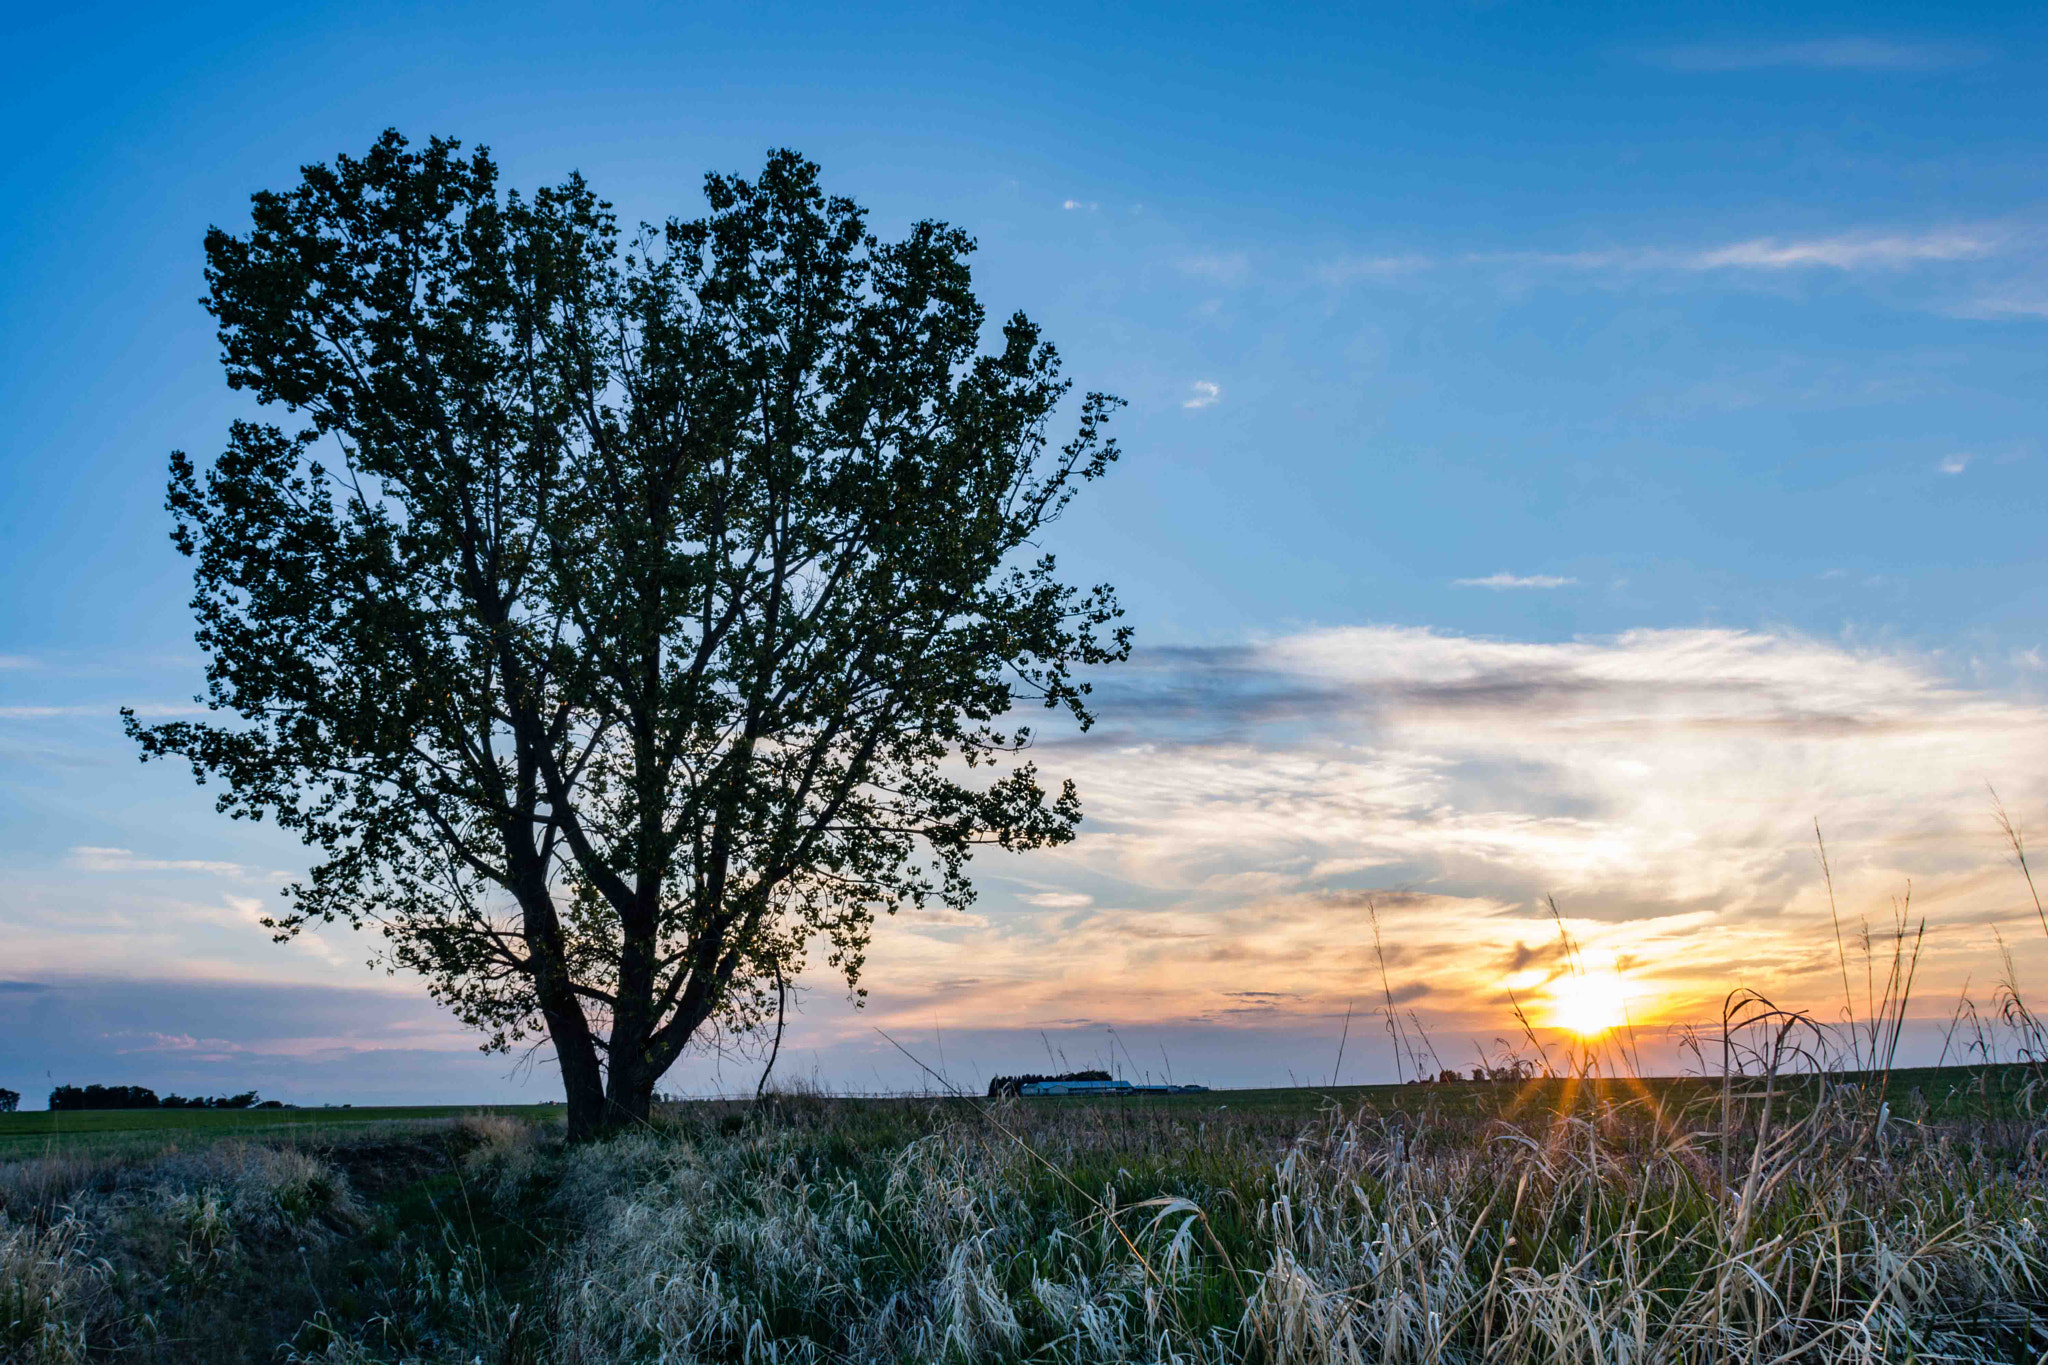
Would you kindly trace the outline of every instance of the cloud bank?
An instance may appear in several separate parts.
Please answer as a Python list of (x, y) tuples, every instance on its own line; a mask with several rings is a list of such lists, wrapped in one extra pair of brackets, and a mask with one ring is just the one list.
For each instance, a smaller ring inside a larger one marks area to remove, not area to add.
[(138, 1084), (166, 1092), (211, 1095), (256, 1088), (266, 1096), (294, 1103), (399, 1103), (532, 1102), (560, 1095), (560, 1087), (546, 1069), (530, 1070), (517, 1058), (479, 1056), (474, 1038), (421, 995), (403, 990), (309, 985), (277, 986), (214, 981), (155, 980), (89, 975), (55, 975), (42, 980), (0, 983), (0, 1033), (10, 1041), (0, 1053), (0, 1084), (22, 1093), (26, 1107), (39, 1108), (53, 1084)]
[(1421, 1016), (1455, 1036), (1484, 1037), (1504, 1020), (1508, 986), (1540, 992), (1550, 973), (1530, 966), (1557, 937), (1546, 899), (1554, 895), (1572, 933), (1605, 960), (1628, 962), (1646, 1020), (1696, 1018), (1734, 985), (1761, 986), (1826, 1012), (1836, 1007), (1833, 941), (1813, 848), (1814, 820), (1826, 831), (1846, 914), (1884, 916), (1905, 886), (1930, 919), (1927, 998), (1989, 961), (1991, 925), (2032, 923), (2019, 878), (2002, 864), (1985, 784), (2021, 811), (2048, 807), (2048, 783), (2028, 757), (2048, 746), (2048, 707), (1954, 685), (1936, 660), (1777, 633), (1672, 629), (1558, 643), (1505, 642), (1388, 626), (1311, 632), (1238, 647), (1152, 651), (1098, 687), (1106, 733), (1046, 744), (1045, 765), (1078, 778), (1090, 818), (1077, 844), (1029, 864), (1034, 886), (1006, 907), (986, 896), (979, 926), (926, 925), (877, 937), (873, 1020), (848, 1021), (849, 1040), (873, 1022), (946, 1027), (1213, 1027), (1244, 1017), (1248, 990), (1269, 993), (1258, 1012), (1318, 1028), (1379, 991), (1365, 907), (1380, 914), (1396, 987), (1416, 991)]
[[(1826, 832), (1844, 919), (1885, 921), (1906, 889), (1930, 930), (1916, 995), (1943, 1016), (1964, 975), (1996, 969), (1995, 929), (2015, 947), (2023, 977), (2048, 969), (2039, 927), (1991, 818), (1990, 783), (2024, 826), (2048, 820), (2048, 706), (2034, 697), (1960, 685), (1943, 658), (1778, 632), (1682, 628), (1551, 642), (1498, 640), (1394, 626), (1356, 626), (1215, 646), (1150, 649), (1096, 679), (1097, 730), (1041, 739), (1040, 766), (1078, 781), (1088, 815), (1080, 839), (1061, 850), (979, 860), (975, 913), (928, 912), (879, 925), (866, 972), (869, 1007), (854, 1011), (828, 974), (814, 970), (784, 1063), (841, 1090), (926, 1084), (898, 1043), (967, 1084), (1004, 1068), (1120, 1057), (1119, 1069), (1242, 1084), (1281, 1080), (1309, 1054), (1326, 1071), (1347, 1011), (1372, 1010), (1382, 991), (1369, 915), (1378, 915), (1391, 987), (1445, 1054), (1465, 1064), (1509, 1029), (1509, 989), (1538, 1014), (1560, 967), (1549, 897), (1587, 953), (1624, 971), (1638, 1019), (1650, 1028), (1709, 1014), (1723, 991), (1744, 984), (1828, 1014), (1839, 1008), (1839, 969), (1812, 837), (1815, 819)], [(360, 949), (343, 934), (319, 952), (262, 945), (255, 901), (224, 894), (219, 901), (76, 902), (7, 911), (23, 965), (10, 970), (24, 1058), (86, 1036), (109, 1067), (206, 1066), (221, 1077), (284, 1064), (243, 1057), (220, 1041), (299, 1036), (264, 1023), (227, 1027), (188, 1000), (140, 994), (99, 1029), (27, 1015), (66, 962), (197, 977), (222, 972), (227, 944), (246, 945), (232, 970), (358, 984)], [(86, 848), (78, 863), (132, 874), (91, 883), (138, 897), (144, 870), (232, 881), (231, 865)], [(356, 1053), (388, 1043), (370, 1016), (301, 1030), (343, 1075)], [(676, 1090), (752, 1087), (750, 1064), (729, 1054), (692, 1059), (674, 1078)], [(1354, 1053), (1352, 1079), (1392, 1074), (1389, 1058)], [(434, 1074), (455, 1077), (455, 1032), (446, 1021)], [(402, 1016), (418, 1050), (433, 1012), (421, 1001)], [(392, 997), (364, 992), (322, 1006), (388, 1010)]]

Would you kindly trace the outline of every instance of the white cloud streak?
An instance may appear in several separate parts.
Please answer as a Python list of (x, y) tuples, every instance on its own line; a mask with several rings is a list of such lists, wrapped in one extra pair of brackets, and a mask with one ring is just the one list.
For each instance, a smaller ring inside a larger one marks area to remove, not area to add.
[(1578, 584), (1577, 578), (1548, 575), (1517, 576), (1504, 571), (1483, 577), (1453, 579), (1453, 587), (1474, 587), (1498, 590), (1521, 589), (1554, 589)]
[(1702, 73), (1722, 73), (1768, 69), (1793, 69), (1899, 73), (1937, 70), (1975, 64), (1989, 57), (1982, 48), (1960, 45), (1898, 42), (1860, 36), (1845, 36), (1828, 39), (1782, 43), (1685, 46), (1650, 54), (1650, 61), (1670, 69)]
[(1750, 271), (1779, 272), (1821, 268), (1841, 271), (1896, 270), (1921, 264), (1973, 260), (1990, 256), (2003, 248), (2003, 235), (1987, 228), (1954, 228), (1916, 232), (1856, 232), (1807, 238), (1757, 237), (1707, 248), (1635, 248), (1559, 253), (1480, 253), (1465, 257), (1468, 263), (1555, 267), (1572, 270), (1638, 272), (1665, 271), (1691, 272)]
[(164, 871), (197, 872), (242, 878), (248, 872), (241, 864), (223, 861), (183, 859), (156, 859), (139, 857), (133, 851), (123, 848), (88, 846), (75, 846), (70, 851), (68, 860), (71, 866), (83, 871), (101, 873), (159, 872)]
[(1219, 401), (1222, 390), (1216, 382), (1205, 380), (1197, 380), (1191, 385), (1192, 395), (1180, 405), (1185, 409), (1202, 409), (1212, 406)]
[(1043, 892), (1024, 895), (1020, 898), (1025, 902), (1041, 908), (1054, 909), (1076, 909), (1090, 907), (1093, 903), (1093, 897), (1084, 893), (1058, 892)]
[(1997, 235), (1984, 230), (1953, 229), (1911, 234), (1856, 234), (1804, 239), (1758, 238), (1696, 253), (1677, 262), (1682, 269), (1711, 270), (1731, 268), (1781, 270), (1821, 267), (1841, 270), (1896, 269), (1920, 263), (1979, 259), (1992, 254), (2001, 246)]
[[(1316, 277), (1332, 288), (1453, 267), (1536, 268), (1586, 273), (1647, 274), (1656, 272), (1694, 274), (1745, 272), (1778, 273), (1823, 269), (1843, 272), (1896, 271), (1923, 265), (1983, 260), (2007, 251), (2013, 235), (1998, 227), (1980, 225), (1911, 231), (1866, 230), (1816, 236), (1758, 236), (1706, 247), (1624, 247), (1568, 252), (1473, 252), (1442, 258), (1414, 255), (1340, 259), (1315, 268)], [(2048, 311), (2048, 305), (2030, 293), (1989, 297), (1975, 306), (1986, 314)]]

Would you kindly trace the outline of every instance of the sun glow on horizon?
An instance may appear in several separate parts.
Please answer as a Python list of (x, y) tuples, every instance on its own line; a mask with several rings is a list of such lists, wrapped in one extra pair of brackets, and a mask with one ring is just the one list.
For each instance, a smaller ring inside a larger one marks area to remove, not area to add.
[(1629, 987), (1613, 970), (1595, 970), (1586, 973), (1561, 976), (1549, 984), (1548, 991), (1552, 1024), (1586, 1038), (1596, 1037), (1628, 1022)]

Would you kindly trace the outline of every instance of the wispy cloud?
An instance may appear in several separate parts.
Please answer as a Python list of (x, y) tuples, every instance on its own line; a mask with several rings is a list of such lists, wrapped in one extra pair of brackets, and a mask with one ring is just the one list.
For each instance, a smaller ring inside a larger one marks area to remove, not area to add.
[(1222, 284), (1233, 284), (1243, 279), (1249, 271), (1250, 259), (1244, 252), (1224, 252), (1220, 253), (1203, 253), (1180, 257), (1174, 261), (1174, 268), (1184, 274)]
[(1518, 576), (1504, 571), (1483, 577), (1453, 579), (1453, 586), (1485, 588), (1498, 590), (1513, 589), (1553, 589), (1578, 584), (1577, 578), (1548, 575)]
[(1919, 72), (1971, 65), (1987, 60), (1990, 55), (1982, 48), (1967, 45), (1894, 41), (1860, 36), (1844, 36), (1826, 39), (1777, 43), (1689, 45), (1646, 54), (1651, 62), (1675, 70), (1712, 73), (1781, 68), (1873, 72)]
[(1977, 259), (1993, 254), (2002, 244), (1997, 234), (1981, 229), (1947, 229), (1928, 232), (1900, 234), (1854, 234), (1804, 239), (1756, 238), (1683, 256), (1675, 263), (1686, 269), (1711, 270), (1730, 268), (1780, 270), (1822, 267), (1843, 270), (1894, 269), (1921, 263)]
[(1084, 893), (1060, 892), (1043, 892), (1026, 895), (1020, 898), (1025, 902), (1038, 907), (1052, 909), (1073, 909), (1090, 907), (1094, 902), (1094, 897)]
[(124, 1031), (107, 1035), (110, 1041), (138, 1039), (137, 1045), (114, 1049), (117, 1056), (161, 1052), (186, 1053), (203, 1052), (217, 1058), (248, 1051), (244, 1044), (221, 1038), (197, 1038), (190, 1034), (168, 1034), (153, 1030), (136, 1032)]
[(1216, 382), (1205, 380), (1197, 380), (1191, 384), (1192, 395), (1181, 404), (1184, 409), (1202, 409), (1213, 405), (1219, 401), (1222, 390)]
[(1710, 272), (1743, 270), (1777, 272), (1820, 268), (1844, 271), (1901, 269), (1921, 264), (1973, 260), (1991, 256), (2004, 246), (2004, 235), (1989, 228), (1948, 228), (1915, 232), (1863, 231), (1812, 237), (1755, 237), (1714, 246), (1687, 248), (1661, 247), (1618, 248), (1569, 252), (1472, 253), (1464, 258), (1467, 263), (1552, 267), (1582, 271), (1650, 272), (1655, 271)]
[(1334, 287), (1341, 287), (1363, 280), (1395, 278), (1425, 272), (1434, 268), (1439, 262), (1426, 254), (1410, 253), (1399, 255), (1344, 257), (1318, 266), (1315, 273), (1323, 282)]
[(0, 994), (0, 1033), (10, 1045), (0, 1051), (0, 1083), (28, 1093), (49, 1068), (57, 1077), (133, 1080), (161, 1091), (212, 1094), (255, 1088), (270, 1097), (310, 1104), (332, 1101), (419, 1103), (437, 1096), (517, 1098), (526, 1082), (540, 1099), (556, 1088), (548, 1067), (509, 1076), (502, 1060), (481, 1057), (470, 1034), (418, 989), (180, 978), (157, 971), (131, 976), (65, 974), (35, 983), (36, 994)]
[(181, 859), (159, 859), (139, 857), (133, 851), (123, 848), (88, 846), (75, 846), (70, 851), (68, 860), (71, 866), (83, 871), (105, 873), (153, 872), (168, 871), (197, 872), (237, 877), (245, 876), (247, 871), (240, 863), (222, 861)]
[(1990, 320), (2021, 319), (2048, 317), (2048, 288), (2021, 286), (1979, 296), (1951, 310), (1958, 317)]
[[(1546, 269), (1589, 274), (1646, 275), (1658, 272), (1688, 274), (1830, 270), (1845, 272), (1905, 270), (1916, 266), (1984, 260), (2006, 252), (2013, 243), (2013, 233), (1993, 225), (1969, 225), (1917, 230), (1864, 230), (1812, 236), (1767, 235), (1703, 246), (1625, 246), (1572, 251), (1480, 251), (1439, 258), (1418, 255), (1372, 258), (1345, 258), (1317, 267), (1314, 273), (1325, 284), (1338, 289), (1366, 280), (1447, 268), (1490, 267), (1522, 271)], [(2021, 292), (1990, 296), (1972, 306), (1978, 315), (2048, 313), (2048, 295)]]
[(1099, 209), (1099, 203), (1094, 201), (1084, 201), (1072, 198), (1063, 200), (1061, 207), (1068, 211), (1081, 211), (1094, 212)]
[(1941, 473), (1949, 475), (1959, 475), (1966, 470), (1972, 459), (1970, 455), (1956, 452), (1945, 457), (1938, 462), (1937, 468)]

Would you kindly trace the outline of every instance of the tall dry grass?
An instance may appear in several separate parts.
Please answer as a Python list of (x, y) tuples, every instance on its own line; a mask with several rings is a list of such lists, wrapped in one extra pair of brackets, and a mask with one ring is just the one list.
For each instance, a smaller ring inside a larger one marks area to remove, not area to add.
[(1122, 1125), (1103, 1113), (1006, 1109), (996, 1120), (958, 1117), (931, 1134), (853, 1155), (830, 1119), (625, 1139), (570, 1154), (586, 1197), (611, 1180), (554, 1280), (554, 1360), (1418, 1362), (1752, 1362), (2036, 1359), (2048, 1346), (2048, 1215), (2032, 1126), (1994, 1123), (1954, 1132), (1868, 1111), (1868, 1091), (1807, 1080), (1779, 1090), (1773, 1116), (1754, 1077), (1709, 1110), (1686, 1112), (1613, 1087), (1592, 1088), (1571, 1107), (1514, 1122), (1471, 1115), (1327, 1116), (1289, 1141), (1226, 1117), (1142, 1118)]
[[(34, 1158), (0, 1164), (0, 1361), (10, 1365), (60, 1365), (108, 1359), (171, 1360), (213, 1358), (196, 1347), (198, 1337), (221, 1338), (212, 1319), (239, 1311), (248, 1337), (274, 1326), (288, 1333), (295, 1322), (267, 1323), (275, 1281), (310, 1274), (311, 1261), (360, 1227), (365, 1213), (343, 1173), (316, 1155), (295, 1149), (224, 1143), (203, 1150), (144, 1159), (60, 1157)], [(264, 1342), (266, 1359), (277, 1343)]]
[[(540, 1246), (515, 1285), (445, 1222), (440, 1246), (405, 1247), (374, 1311), (323, 1310), (295, 1336), (287, 1362), (597, 1365), (601, 1362), (1185, 1362), (1189, 1365), (1780, 1365), (2048, 1361), (2048, 1130), (2039, 1108), (2048, 1038), (2007, 962), (1993, 1011), (1968, 1011), (1978, 1060), (2017, 1055), (2018, 1070), (1966, 1072), (1972, 1094), (1928, 1094), (1895, 1068), (1925, 936), (1901, 899), (1889, 923), (1838, 934), (1840, 1017), (1819, 1019), (1742, 991), (1688, 1041), (1699, 1075), (1682, 1082), (1644, 1082), (1631, 1037), (1549, 1053), (1492, 1068), (1526, 1081), (1408, 1088), (1306, 1117), (1217, 1095), (1200, 1102), (841, 1101), (806, 1093), (669, 1107), (656, 1124), (567, 1151), (506, 1118), (459, 1126), (452, 1171), (462, 1199), (489, 1202)], [(115, 1323), (139, 1319), (124, 1264), (207, 1290), (207, 1266), (243, 1264), (275, 1234), (345, 1239), (361, 1205), (311, 1166), (246, 1150), (110, 1175), (25, 1166), (0, 1178), (0, 1305), (9, 1360), (82, 1361)], [(1426, 1034), (1395, 1021), (1387, 988), (1389, 1034), (1416, 1073), (1435, 1059)]]
[[(568, 1153), (561, 1191), (582, 1231), (551, 1277), (547, 1360), (646, 1361), (1500, 1362), (1504, 1365), (2048, 1360), (2048, 1198), (2033, 1078), (1968, 1119), (1934, 1119), (1927, 1097), (1894, 1082), (1926, 932), (1903, 896), (1879, 927), (1836, 933), (1844, 1001), (1832, 1021), (1781, 1008), (1751, 991), (1731, 994), (1715, 1027), (1690, 1035), (1700, 1078), (1691, 1084), (1643, 1084), (1631, 1030), (1555, 1056), (1528, 1030), (1544, 1085), (1416, 1088), (1394, 1113), (1331, 1109), (1306, 1126), (1279, 1116), (1211, 1109), (970, 1103), (897, 1113), (801, 1097), (771, 1107), (688, 1110), (675, 1126)], [(2025, 1060), (2048, 1055), (2009, 965), (1992, 1025)], [(1427, 1034), (1402, 1026), (1385, 980), (1389, 1037), (1417, 1075), (1431, 1071)], [(1581, 958), (1557, 915), (1565, 963)]]
[[(326, 1304), (286, 1359), (345, 1365), (400, 1362), (971, 1361), (1395, 1362), (1825, 1362), (2038, 1360), (2048, 1348), (2048, 1248), (2041, 1124), (2024, 1113), (1944, 1120), (1914, 1092), (1875, 1075), (1795, 1074), (1758, 1042), (1739, 1073), (1674, 1086), (1602, 1080), (1407, 1089), (1392, 1110), (1330, 1106), (1312, 1118), (1232, 1104), (853, 1103), (812, 1096), (678, 1107), (649, 1129), (567, 1152), (507, 1120), (471, 1123), (449, 1150), (457, 1197), (518, 1210), (551, 1241), (521, 1284), (507, 1284), (449, 1224), (443, 1245), (403, 1247), (373, 1312)], [(180, 1353), (167, 1306), (234, 1304), (255, 1275), (289, 1275), (307, 1243), (345, 1245), (367, 1216), (332, 1165), (309, 1153), (226, 1148), (90, 1175), (0, 1167), (0, 1360), (278, 1358)], [(1783, 1023), (1751, 1010), (1749, 1027), (1777, 1037)]]

